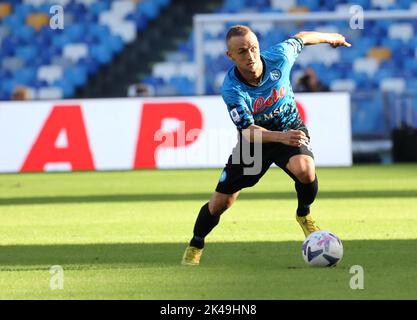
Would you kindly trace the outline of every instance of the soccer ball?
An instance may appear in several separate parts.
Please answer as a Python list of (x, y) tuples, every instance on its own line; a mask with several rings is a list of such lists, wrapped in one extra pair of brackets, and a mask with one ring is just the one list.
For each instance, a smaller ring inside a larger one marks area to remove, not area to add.
[(312, 233), (307, 237), (303, 243), (302, 248), (302, 255), (305, 262), (311, 266), (320, 267), (326, 267), (334, 266), (342, 260), (343, 254), (343, 246), (341, 240), (334, 234), (328, 231), (321, 230)]

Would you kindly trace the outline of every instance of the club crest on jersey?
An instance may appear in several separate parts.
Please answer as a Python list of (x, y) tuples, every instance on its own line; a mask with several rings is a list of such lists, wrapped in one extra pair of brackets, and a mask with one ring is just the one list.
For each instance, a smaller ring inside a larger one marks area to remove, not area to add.
[(253, 114), (255, 114), (261, 112), (267, 107), (269, 107), (273, 105), (286, 95), (286, 93), (285, 86), (281, 86), (278, 93), (277, 88), (273, 88), (270, 96), (265, 99), (263, 96), (259, 96), (255, 101), (253, 105)]
[(275, 69), (271, 71), (270, 74), (271, 79), (275, 81), (279, 80), (281, 77), (281, 71), (277, 69)]

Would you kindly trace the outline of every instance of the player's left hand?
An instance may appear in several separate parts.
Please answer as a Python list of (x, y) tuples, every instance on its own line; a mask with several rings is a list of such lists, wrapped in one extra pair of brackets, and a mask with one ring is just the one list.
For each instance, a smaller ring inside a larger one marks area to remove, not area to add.
[(340, 34), (336, 33), (331, 33), (333, 34), (329, 34), (329, 38), (327, 42), (334, 48), (341, 46), (350, 47), (351, 47), (351, 44), (347, 42), (344, 36)]

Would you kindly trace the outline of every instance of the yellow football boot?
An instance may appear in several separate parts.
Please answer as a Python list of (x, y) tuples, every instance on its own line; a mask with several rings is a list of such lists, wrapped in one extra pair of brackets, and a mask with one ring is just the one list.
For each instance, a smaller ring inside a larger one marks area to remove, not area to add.
[(199, 265), (200, 261), (203, 251), (203, 249), (200, 249), (192, 246), (188, 246), (185, 251), (182, 260), (182, 265), (192, 266), (196, 266)]
[(305, 235), (305, 237), (307, 237), (312, 233), (316, 231), (320, 230), (320, 229), (315, 223), (310, 214), (308, 214), (304, 217), (296, 216), (296, 219), (297, 221), (300, 225)]

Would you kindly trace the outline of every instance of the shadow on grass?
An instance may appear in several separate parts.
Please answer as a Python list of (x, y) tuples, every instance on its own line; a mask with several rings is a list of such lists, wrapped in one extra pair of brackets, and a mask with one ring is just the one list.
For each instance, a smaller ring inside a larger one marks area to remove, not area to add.
[[(128, 243), (124, 244), (108, 244), (18, 245), (0, 245), (1, 259), (0, 271), (20, 269), (47, 268), (53, 265), (71, 265), (76, 268), (88, 268), (93, 266), (114, 265), (151, 266), (155, 267), (168, 266), (179, 266), (186, 243)], [(261, 267), (265, 269), (271, 268), (296, 269), (305, 267), (301, 254), (302, 240), (298, 241), (266, 242), (241, 242), (207, 243), (202, 261), (202, 267), (252, 268), (256, 269)], [(349, 240), (343, 241), (345, 255), (340, 266), (350, 266), (355, 264), (372, 265), (381, 268), (390, 267), (396, 260), (401, 267), (409, 266), (413, 268), (417, 265), (417, 257), (415, 249), (417, 245), (417, 239), (410, 240)]]
[[(163, 201), (191, 201), (195, 200), (202, 201), (207, 201), (210, 197), (212, 193), (198, 193), (178, 194), (155, 193), (151, 194), (128, 194), (110, 195), (106, 194), (102, 195), (55, 196), (18, 197), (6, 198), (0, 198), (0, 206), (13, 205), (52, 204), (81, 203), (96, 203), (119, 202)], [(369, 191), (319, 191), (318, 199), (342, 199), (371, 198), (413, 198), (417, 197), (417, 190), (373, 190)], [(295, 191), (287, 192), (245, 192), (244, 190), (238, 198), (242, 200), (257, 200), (290, 199), (295, 199), (296, 195)]]

